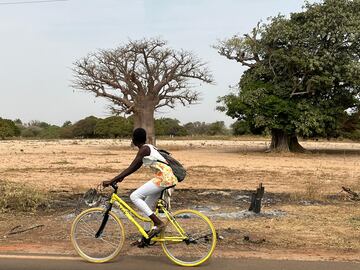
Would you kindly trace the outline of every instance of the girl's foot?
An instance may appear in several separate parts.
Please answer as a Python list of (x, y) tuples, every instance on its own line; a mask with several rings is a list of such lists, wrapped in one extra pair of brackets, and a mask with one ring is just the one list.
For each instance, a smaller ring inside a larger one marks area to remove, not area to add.
[(160, 225), (157, 225), (153, 227), (150, 231), (148, 235), (149, 235), (149, 239), (150, 239), (159, 234), (165, 229), (166, 225), (165, 223), (161, 223)]

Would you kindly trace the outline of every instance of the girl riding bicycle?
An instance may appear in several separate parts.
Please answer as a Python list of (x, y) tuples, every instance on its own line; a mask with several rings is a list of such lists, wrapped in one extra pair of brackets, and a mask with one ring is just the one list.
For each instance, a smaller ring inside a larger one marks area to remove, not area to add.
[(152, 144), (146, 144), (146, 132), (143, 128), (138, 128), (133, 131), (132, 143), (139, 148), (138, 152), (135, 158), (129, 166), (129, 167), (117, 176), (112, 179), (107, 181), (103, 181), (103, 186), (106, 187), (123, 181), (125, 177), (126, 177), (137, 171), (142, 165), (149, 167), (155, 172), (155, 176), (137, 189), (129, 196), (132, 202), (152, 220), (154, 224), (153, 228), (149, 231), (149, 236), (152, 237), (162, 232), (165, 227), (165, 225), (153, 212), (154, 205), (160, 196), (161, 192), (166, 188), (177, 185), (178, 181), (171, 168), (167, 164), (166, 160)]

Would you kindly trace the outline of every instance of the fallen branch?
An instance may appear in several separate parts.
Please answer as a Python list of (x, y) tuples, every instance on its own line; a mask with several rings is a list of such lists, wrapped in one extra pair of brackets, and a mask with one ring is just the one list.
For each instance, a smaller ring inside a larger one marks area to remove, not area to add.
[(265, 242), (267, 240), (264, 238), (259, 238), (257, 239), (249, 235), (245, 235), (243, 239), (246, 243), (247, 242), (255, 244), (260, 244)]
[(342, 186), (343, 191), (347, 192), (348, 194), (352, 195), (352, 198), (349, 199), (353, 200), (357, 200), (356, 201), (360, 200), (360, 194), (353, 191), (349, 188), (343, 187)]
[(16, 230), (21, 228), (21, 225), (16, 226), (10, 230), (7, 234), (7, 235), (11, 235), (18, 234), (28, 231), (38, 228), (45, 226), (42, 224), (40, 225), (36, 225), (29, 228), (18, 230)]

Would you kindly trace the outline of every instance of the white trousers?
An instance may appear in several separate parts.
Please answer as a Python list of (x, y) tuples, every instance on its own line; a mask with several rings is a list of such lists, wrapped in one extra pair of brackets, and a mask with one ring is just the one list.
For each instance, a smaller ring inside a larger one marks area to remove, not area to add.
[(150, 180), (131, 193), (130, 198), (135, 205), (142, 211), (143, 211), (146, 216), (150, 216), (154, 213), (153, 211), (155, 207), (155, 204), (160, 197), (161, 193), (161, 192), (164, 188), (158, 186)]

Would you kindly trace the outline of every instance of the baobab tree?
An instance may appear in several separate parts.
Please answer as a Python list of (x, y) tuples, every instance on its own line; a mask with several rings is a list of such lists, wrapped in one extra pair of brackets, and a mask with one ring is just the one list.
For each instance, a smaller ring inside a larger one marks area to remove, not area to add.
[(74, 63), (73, 71), (75, 76), (73, 87), (77, 89), (93, 93), (98, 97), (103, 97), (111, 102), (110, 107), (113, 113), (118, 114), (133, 115), (134, 123), (134, 128), (142, 127), (148, 132), (148, 143), (155, 143), (154, 120), (154, 112), (160, 108), (165, 107), (175, 108), (175, 104), (179, 103), (185, 106), (194, 103), (199, 100), (199, 93), (194, 88), (193, 80), (212, 84), (213, 79), (205, 63), (188, 51), (170, 49), (164, 40), (154, 38), (131, 41), (114, 49), (102, 50), (89, 54)]

